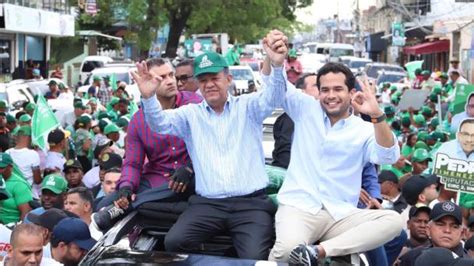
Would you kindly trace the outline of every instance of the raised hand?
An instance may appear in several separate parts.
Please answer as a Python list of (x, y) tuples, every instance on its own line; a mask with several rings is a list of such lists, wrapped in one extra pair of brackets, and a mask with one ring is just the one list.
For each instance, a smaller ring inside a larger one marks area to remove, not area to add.
[(145, 61), (136, 64), (138, 70), (130, 72), (137, 85), (142, 96), (145, 99), (152, 97), (156, 94), (156, 89), (161, 85), (162, 78), (158, 76), (154, 76), (149, 72)]
[(354, 109), (360, 113), (366, 114), (373, 118), (380, 117), (383, 113), (379, 106), (372, 88), (367, 79), (362, 80), (358, 79), (357, 81), (361, 87), (361, 91), (356, 92), (352, 97), (352, 105)]
[(266, 52), (267, 56), (271, 61), (272, 65), (277, 66), (282, 66), (287, 56), (288, 50), (287, 46), (288, 38), (281, 32), (277, 30), (271, 30), (263, 40), (263, 48)]

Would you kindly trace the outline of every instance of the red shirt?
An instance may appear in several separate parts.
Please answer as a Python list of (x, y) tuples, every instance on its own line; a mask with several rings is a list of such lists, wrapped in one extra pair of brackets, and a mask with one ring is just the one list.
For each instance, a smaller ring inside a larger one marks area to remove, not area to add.
[[(285, 66), (286, 71), (288, 80), (294, 85), (302, 73), (303, 71), (301, 63), (297, 60), (293, 60), (290, 62), (291, 61), (286, 61)], [(292, 68), (293, 66), (293, 70)]]

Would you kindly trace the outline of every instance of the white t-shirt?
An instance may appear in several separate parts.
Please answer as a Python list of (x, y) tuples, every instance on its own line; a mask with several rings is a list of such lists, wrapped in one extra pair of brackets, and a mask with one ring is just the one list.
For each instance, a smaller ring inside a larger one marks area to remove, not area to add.
[(46, 159), (45, 168), (53, 169), (56, 168), (60, 170), (61, 172), (62, 173), (64, 165), (66, 161), (66, 160), (63, 154), (56, 152), (52, 151), (48, 151)]
[(91, 188), (92, 188), (100, 183), (100, 175), (99, 177), (100, 171), (100, 167), (98, 166), (94, 166), (96, 167), (91, 168), (84, 176), (82, 180), (86, 187)]
[(32, 187), (33, 193), (33, 197), (39, 198), (40, 186), (39, 184), (33, 184), (33, 169), (38, 168), (39, 170), (40, 164), (40, 158), (38, 153), (34, 150), (26, 148), (18, 149), (14, 148), (10, 148), (5, 152), (12, 157), (13, 161), (18, 167), (26, 179)]

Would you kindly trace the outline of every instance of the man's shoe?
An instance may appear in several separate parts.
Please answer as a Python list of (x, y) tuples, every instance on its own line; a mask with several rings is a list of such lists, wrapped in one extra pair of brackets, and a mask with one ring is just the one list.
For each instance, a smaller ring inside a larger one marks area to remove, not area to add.
[(316, 247), (302, 244), (300, 244), (291, 251), (289, 258), (289, 264), (292, 265), (297, 265), (314, 266), (318, 265), (318, 253)]
[(113, 205), (110, 206), (98, 212), (93, 215), (93, 219), (98, 228), (103, 232), (108, 231), (115, 223), (117, 219), (118, 218), (126, 212), (124, 210)]

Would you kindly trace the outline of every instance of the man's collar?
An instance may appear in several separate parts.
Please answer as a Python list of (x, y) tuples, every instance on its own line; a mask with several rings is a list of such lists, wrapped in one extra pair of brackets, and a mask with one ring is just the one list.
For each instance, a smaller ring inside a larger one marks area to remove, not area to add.
[[(225, 101), (223, 112), (224, 112), (226, 108), (230, 108), (230, 102), (232, 97), (233, 99), (233, 96), (228, 93), (227, 96), (226, 103)], [(205, 99), (202, 102), (204, 106), (208, 112), (215, 112), (211, 106), (210, 108), (210, 106)]]

